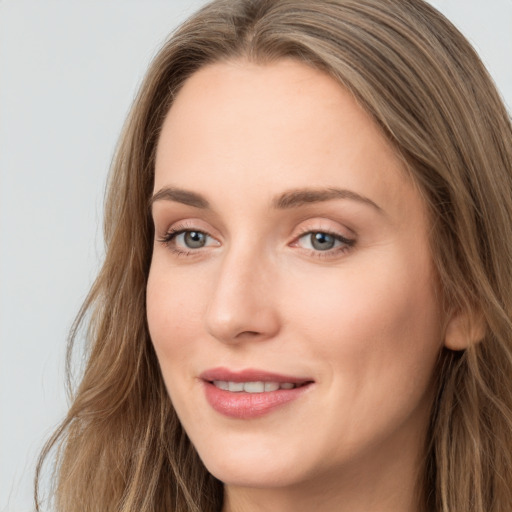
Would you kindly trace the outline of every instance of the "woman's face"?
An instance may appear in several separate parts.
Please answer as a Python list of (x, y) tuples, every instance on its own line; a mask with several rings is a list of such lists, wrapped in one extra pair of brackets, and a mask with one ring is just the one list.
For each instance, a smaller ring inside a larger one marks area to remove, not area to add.
[(181, 89), (165, 121), (157, 149), (153, 204), (155, 242), (147, 290), (147, 312), (151, 337), (172, 402), (189, 437), (210, 472), (230, 486), (282, 487), (351, 475), (376, 475), (387, 464), (399, 476), (419, 463), (432, 395), (432, 374), (443, 336), (432, 263), (429, 250), (427, 212), (399, 157), (375, 125), (350, 94), (329, 77), (298, 62), (285, 60), (262, 66), (241, 61), (212, 64), (195, 73)]

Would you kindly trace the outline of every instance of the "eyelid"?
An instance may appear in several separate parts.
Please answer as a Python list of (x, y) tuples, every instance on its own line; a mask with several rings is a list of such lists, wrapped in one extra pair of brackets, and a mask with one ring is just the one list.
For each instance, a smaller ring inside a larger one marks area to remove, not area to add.
[(175, 234), (181, 231), (195, 231), (204, 233), (215, 239), (219, 238), (217, 231), (212, 228), (209, 223), (206, 223), (200, 219), (194, 218), (184, 218), (186, 219), (181, 219), (170, 222), (161, 222), (159, 227), (155, 221), (155, 234), (159, 233), (159, 236), (162, 238), (171, 233)]
[(179, 228), (171, 228), (165, 233), (163, 237), (161, 237), (160, 241), (169, 241), (175, 239), (179, 236), (186, 233), (199, 233), (203, 234), (210, 239), (214, 240), (218, 243), (217, 239), (211, 235), (211, 234), (204, 230), (195, 228), (183, 228), (177, 227)]
[(357, 234), (354, 230), (339, 222), (323, 217), (316, 218), (312, 218), (300, 223), (296, 233), (294, 235), (294, 239), (309, 233), (320, 232), (332, 235), (333, 236), (340, 237), (345, 240), (354, 240), (357, 238)]
[(355, 239), (346, 237), (337, 232), (332, 230), (320, 229), (308, 229), (296, 236), (293, 243), (294, 245), (299, 240), (307, 235), (315, 234), (316, 233), (320, 233), (328, 235), (332, 237), (336, 240), (346, 244), (347, 245), (352, 245), (355, 243)]
[(337, 245), (334, 245), (332, 248), (321, 250), (313, 248), (303, 247), (301, 246), (299, 240), (306, 235), (303, 235), (297, 239), (291, 246), (294, 247), (308, 258), (312, 258), (324, 261), (337, 261), (345, 256), (354, 249), (355, 240), (344, 239), (340, 239), (339, 235), (328, 233), (324, 231), (311, 231), (311, 233), (324, 233), (334, 237), (336, 241), (341, 242)]
[[(332, 222), (324, 218), (317, 218), (303, 224), (299, 227), (298, 232), (294, 234), (293, 240), (288, 246), (294, 247), (310, 256), (322, 259), (333, 259), (338, 258), (353, 248), (356, 243), (356, 235), (354, 231), (336, 222), (334, 227)], [(322, 233), (330, 236), (340, 243), (329, 249), (322, 250), (313, 248), (302, 247), (300, 241), (303, 237), (316, 233)], [(347, 230), (351, 234), (344, 234)]]
[[(176, 254), (186, 256), (191, 255), (195, 255), (214, 246), (221, 246), (217, 236), (211, 235), (212, 229), (203, 227), (204, 223), (198, 219), (184, 219), (186, 220), (177, 221), (172, 223), (163, 231), (161, 235), (157, 237), (157, 241)], [(176, 243), (176, 239), (181, 235), (188, 232), (196, 232), (204, 234), (210, 241), (203, 246), (195, 248), (189, 248), (185, 245)], [(215, 244), (210, 242), (215, 240)]]
[[(166, 235), (165, 239), (169, 242), (176, 240), (183, 235), (190, 233), (199, 233), (203, 235), (211, 241), (216, 241), (216, 239), (207, 233), (207, 232), (195, 229), (180, 229), (176, 230), (170, 230)], [(205, 242), (205, 245), (197, 248), (185, 248), (192, 250), (197, 249), (201, 249), (204, 247), (208, 247), (214, 245), (219, 245)]]

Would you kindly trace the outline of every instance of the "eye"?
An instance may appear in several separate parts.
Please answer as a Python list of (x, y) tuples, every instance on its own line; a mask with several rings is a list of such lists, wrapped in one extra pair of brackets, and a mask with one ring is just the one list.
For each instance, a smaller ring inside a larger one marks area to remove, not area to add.
[(205, 246), (207, 242), (208, 235), (206, 233), (199, 231), (184, 231), (175, 235), (175, 242), (190, 249), (197, 249)]
[(194, 229), (188, 229), (181, 227), (177, 227), (169, 230), (159, 241), (175, 253), (186, 255), (206, 247), (219, 245), (216, 239), (215, 239), (205, 232)]
[(309, 231), (298, 238), (296, 244), (301, 247), (316, 252), (327, 252), (329, 251), (334, 252), (346, 250), (354, 245), (355, 241), (344, 237), (342, 235), (323, 231)]
[(335, 237), (327, 233), (320, 232), (311, 233), (301, 238), (306, 238), (306, 240), (313, 249), (322, 251), (327, 250), (334, 248), (336, 241)]

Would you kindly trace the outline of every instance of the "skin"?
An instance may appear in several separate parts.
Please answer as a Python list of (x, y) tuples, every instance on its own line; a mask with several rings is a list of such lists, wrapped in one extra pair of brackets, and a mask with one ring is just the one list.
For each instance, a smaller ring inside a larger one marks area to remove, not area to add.
[[(200, 194), (209, 204), (208, 209), (184, 203), (161, 192), (154, 202), (155, 243), (147, 289), (147, 310), (150, 333), (170, 397), (184, 427), (209, 471), (226, 484), (224, 511), (291, 511), (410, 512), (418, 509), (415, 485), (420, 469), (432, 395), (432, 375), (448, 322), (442, 317), (436, 294), (436, 280), (428, 244), (429, 224), (424, 203), (395, 151), (370, 117), (332, 78), (299, 62), (284, 60), (264, 65), (240, 61), (217, 63), (200, 69), (184, 84), (164, 122), (157, 150), (154, 193), (173, 187)], [(314, 384), (297, 399), (259, 418), (245, 420), (225, 417), (208, 405), (199, 375), (207, 369), (221, 366), (236, 370), (251, 368), (314, 379)], [(356, 193), (374, 203), (349, 197), (296, 204), (287, 208), (274, 208), (275, 198), (294, 189), (326, 190), (334, 187)], [(338, 241), (331, 250), (320, 250), (311, 244), (310, 232), (327, 232), (353, 241), (349, 244)], [(203, 248), (189, 248), (183, 234), (162, 242), (171, 229), (200, 231), (207, 234)]]

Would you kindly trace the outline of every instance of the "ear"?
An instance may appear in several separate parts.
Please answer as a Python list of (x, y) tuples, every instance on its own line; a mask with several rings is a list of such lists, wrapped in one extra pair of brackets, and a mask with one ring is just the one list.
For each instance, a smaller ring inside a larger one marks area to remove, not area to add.
[(482, 314), (475, 311), (467, 312), (458, 311), (453, 314), (448, 321), (446, 326), (444, 344), (449, 350), (460, 351), (466, 349), (470, 346), (482, 341), (486, 333), (486, 323)]

